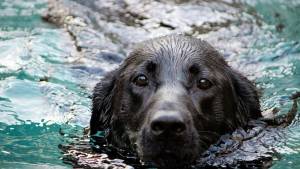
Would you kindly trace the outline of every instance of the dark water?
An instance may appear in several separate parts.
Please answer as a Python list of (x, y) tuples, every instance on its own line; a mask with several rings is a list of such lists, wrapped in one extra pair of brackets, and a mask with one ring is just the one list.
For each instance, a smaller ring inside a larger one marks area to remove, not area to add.
[[(235, 4), (230, 0), (218, 1), (194, 7), (197, 2), (186, 5), (184, 0), (178, 5), (183, 8), (170, 9), (177, 1), (170, 1), (169, 5), (162, 6), (158, 1), (142, 8), (128, 0), (132, 17), (121, 16), (123, 7), (121, 1), (116, 0), (113, 5), (107, 1), (78, 1), (73, 7), (74, 11), (68, 22), (64, 22), (67, 26), (45, 22), (41, 20), (41, 15), (47, 12), (46, 0), (0, 0), (0, 168), (72, 168), (71, 164), (67, 161), (61, 147), (78, 143), (78, 139), (84, 137), (83, 129), (89, 125), (92, 88), (105, 72), (114, 68), (132, 48), (135, 43), (151, 37), (180, 32), (205, 39), (218, 48), (233, 67), (241, 71), (256, 83), (258, 89), (262, 91), (261, 104), (262, 109), (269, 113), (274, 107), (280, 108), (278, 114), (287, 114), (292, 107), (294, 102), (287, 97), (300, 89), (300, 1), (294, 0), (251, 1), (247, 0)], [(298, 124), (299, 119), (295, 119), (291, 126), (283, 130), (274, 130), (281, 138), (276, 142), (265, 140), (268, 148), (277, 152), (278, 156), (272, 156), (272, 163), (271, 168), (300, 168), (300, 128)], [(153, 16), (149, 19), (132, 14), (137, 11)], [(184, 16), (187, 11), (192, 11), (197, 17)], [(210, 11), (214, 11), (221, 17), (212, 17)], [(182, 19), (172, 20), (174, 16)], [(63, 5), (69, 2), (61, 1)], [(88, 16), (86, 11), (92, 11)], [(160, 21), (156, 18), (165, 18)]]

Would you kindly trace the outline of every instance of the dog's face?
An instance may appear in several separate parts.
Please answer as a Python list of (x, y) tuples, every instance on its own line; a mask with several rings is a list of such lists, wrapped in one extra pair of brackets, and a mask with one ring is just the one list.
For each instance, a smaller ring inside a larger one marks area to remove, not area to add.
[(217, 141), (221, 135), (230, 132), (239, 127), (245, 126), (249, 118), (256, 118), (260, 116), (259, 100), (255, 88), (246, 78), (230, 68), (220, 54), (211, 46), (204, 41), (189, 37), (181, 36), (165, 36), (140, 43), (134, 51), (125, 59), (120, 68), (109, 73), (96, 86), (94, 90), (93, 109), (91, 121), (91, 135), (100, 130), (105, 130), (107, 141), (117, 147), (133, 150), (145, 161), (155, 166), (168, 168), (181, 166), (191, 163), (207, 149), (211, 143)]

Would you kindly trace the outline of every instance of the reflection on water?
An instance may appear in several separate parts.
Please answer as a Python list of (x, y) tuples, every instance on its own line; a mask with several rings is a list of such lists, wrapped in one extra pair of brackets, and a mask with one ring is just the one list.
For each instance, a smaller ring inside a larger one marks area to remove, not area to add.
[[(156, 36), (180, 32), (205, 39), (217, 47), (232, 66), (246, 74), (253, 81), (262, 92), (261, 103), (262, 109), (268, 111), (277, 108), (276, 114), (286, 114), (293, 106), (293, 102), (288, 96), (295, 92), (300, 90), (300, 23), (298, 17), (300, 13), (300, 2), (296, 0), (286, 0), (258, 1), (242, 0), (246, 4), (236, 3), (230, 0), (214, 2), (207, 1), (204, 5), (197, 1), (182, 1), (180, 5), (174, 3), (177, 1), (166, 1), (166, 4), (156, 1), (146, 4), (142, 1), (135, 5), (133, 1), (126, 1), (131, 8), (125, 8), (122, 3), (116, 0), (113, 5), (107, 1), (83, 1), (79, 0), (71, 2), (61, 1), (64, 5), (73, 4), (74, 9), (73, 16), (68, 18), (64, 28), (41, 21), (41, 14), (47, 13), (46, 0), (0, 0), (0, 168), (72, 168), (62, 151), (70, 145), (78, 146), (80, 138), (86, 138), (83, 128), (89, 125), (92, 87), (97, 83), (104, 73), (116, 67), (123, 58), (131, 49), (135, 42)], [(271, 150), (277, 154), (267, 166), (273, 168), (300, 167), (300, 130), (298, 116), (291, 126), (284, 130), (274, 129), (263, 133), (268, 133), (269, 137), (263, 137), (262, 141), (269, 145), (264, 152)], [(245, 143), (244, 149), (249, 152), (254, 151), (251, 147), (260, 143), (250, 141)], [(228, 142), (233, 141), (224, 136), (223, 141)], [(124, 10), (130, 10), (128, 15), (123, 14)], [(139, 15), (133, 15), (138, 11), (143, 13)], [(273, 143), (275, 137), (279, 142)], [(119, 160), (111, 163), (119, 164)], [(83, 147), (88, 147), (87, 141)]]

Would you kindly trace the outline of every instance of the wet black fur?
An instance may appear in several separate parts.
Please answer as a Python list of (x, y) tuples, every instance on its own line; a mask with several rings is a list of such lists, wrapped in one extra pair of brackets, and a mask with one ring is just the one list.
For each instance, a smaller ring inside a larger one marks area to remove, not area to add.
[[(217, 141), (222, 134), (228, 133), (240, 127), (246, 126), (249, 119), (261, 117), (260, 107), (257, 92), (253, 84), (245, 77), (230, 67), (219, 53), (219, 52), (206, 42), (195, 38), (178, 35), (171, 35), (148, 40), (139, 44), (122, 63), (119, 68), (108, 73), (94, 88), (92, 115), (90, 123), (91, 135), (95, 134), (99, 131), (105, 131), (107, 142), (118, 148), (128, 149), (137, 153), (146, 162), (159, 167), (176, 167), (191, 163), (207, 149), (211, 143)], [(149, 133), (149, 126), (154, 114), (158, 111), (167, 111), (179, 111), (187, 126), (184, 136), (174, 139), (169, 138), (163, 141), (153, 137)], [(214, 85), (208, 90), (201, 90), (197, 85), (197, 81), (202, 78), (209, 79)], [(135, 77), (141, 74), (146, 75), (149, 80), (148, 86), (138, 86), (133, 82)], [(171, 150), (173, 153), (165, 153), (165, 150)]]

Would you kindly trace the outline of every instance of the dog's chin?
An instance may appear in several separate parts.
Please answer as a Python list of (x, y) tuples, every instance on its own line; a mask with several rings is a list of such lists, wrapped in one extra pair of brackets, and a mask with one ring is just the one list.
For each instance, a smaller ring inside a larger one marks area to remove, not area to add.
[(183, 143), (182, 141), (177, 143), (178, 142), (164, 143), (159, 142), (149, 139), (151, 140), (142, 140), (137, 144), (137, 148), (136, 150), (138, 154), (139, 157), (147, 164), (149, 164), (156, 167), (163, 168), (175, 168), (187, 166), (193, 162), (194, 162), (201, 152), (204, 152), (204, 149), (201, 148), (195, 140), (185, 140)]
[(187, 166), (193, 162), (196, 158), (196, 153), (189, 154), (184, 153), (182, 153), (187, 155), (183, 156), (178, 152), (175, 153), (167, 150), (168, 151), (158, 150), (151, 150), (157, 152), (148, 152), (150, 153), (145, 152), (145, 153), (140, 155), (144, 162), (151, 165), (155, 167), (164, 168), (175, 168), (182, 167), (180, 168)]

